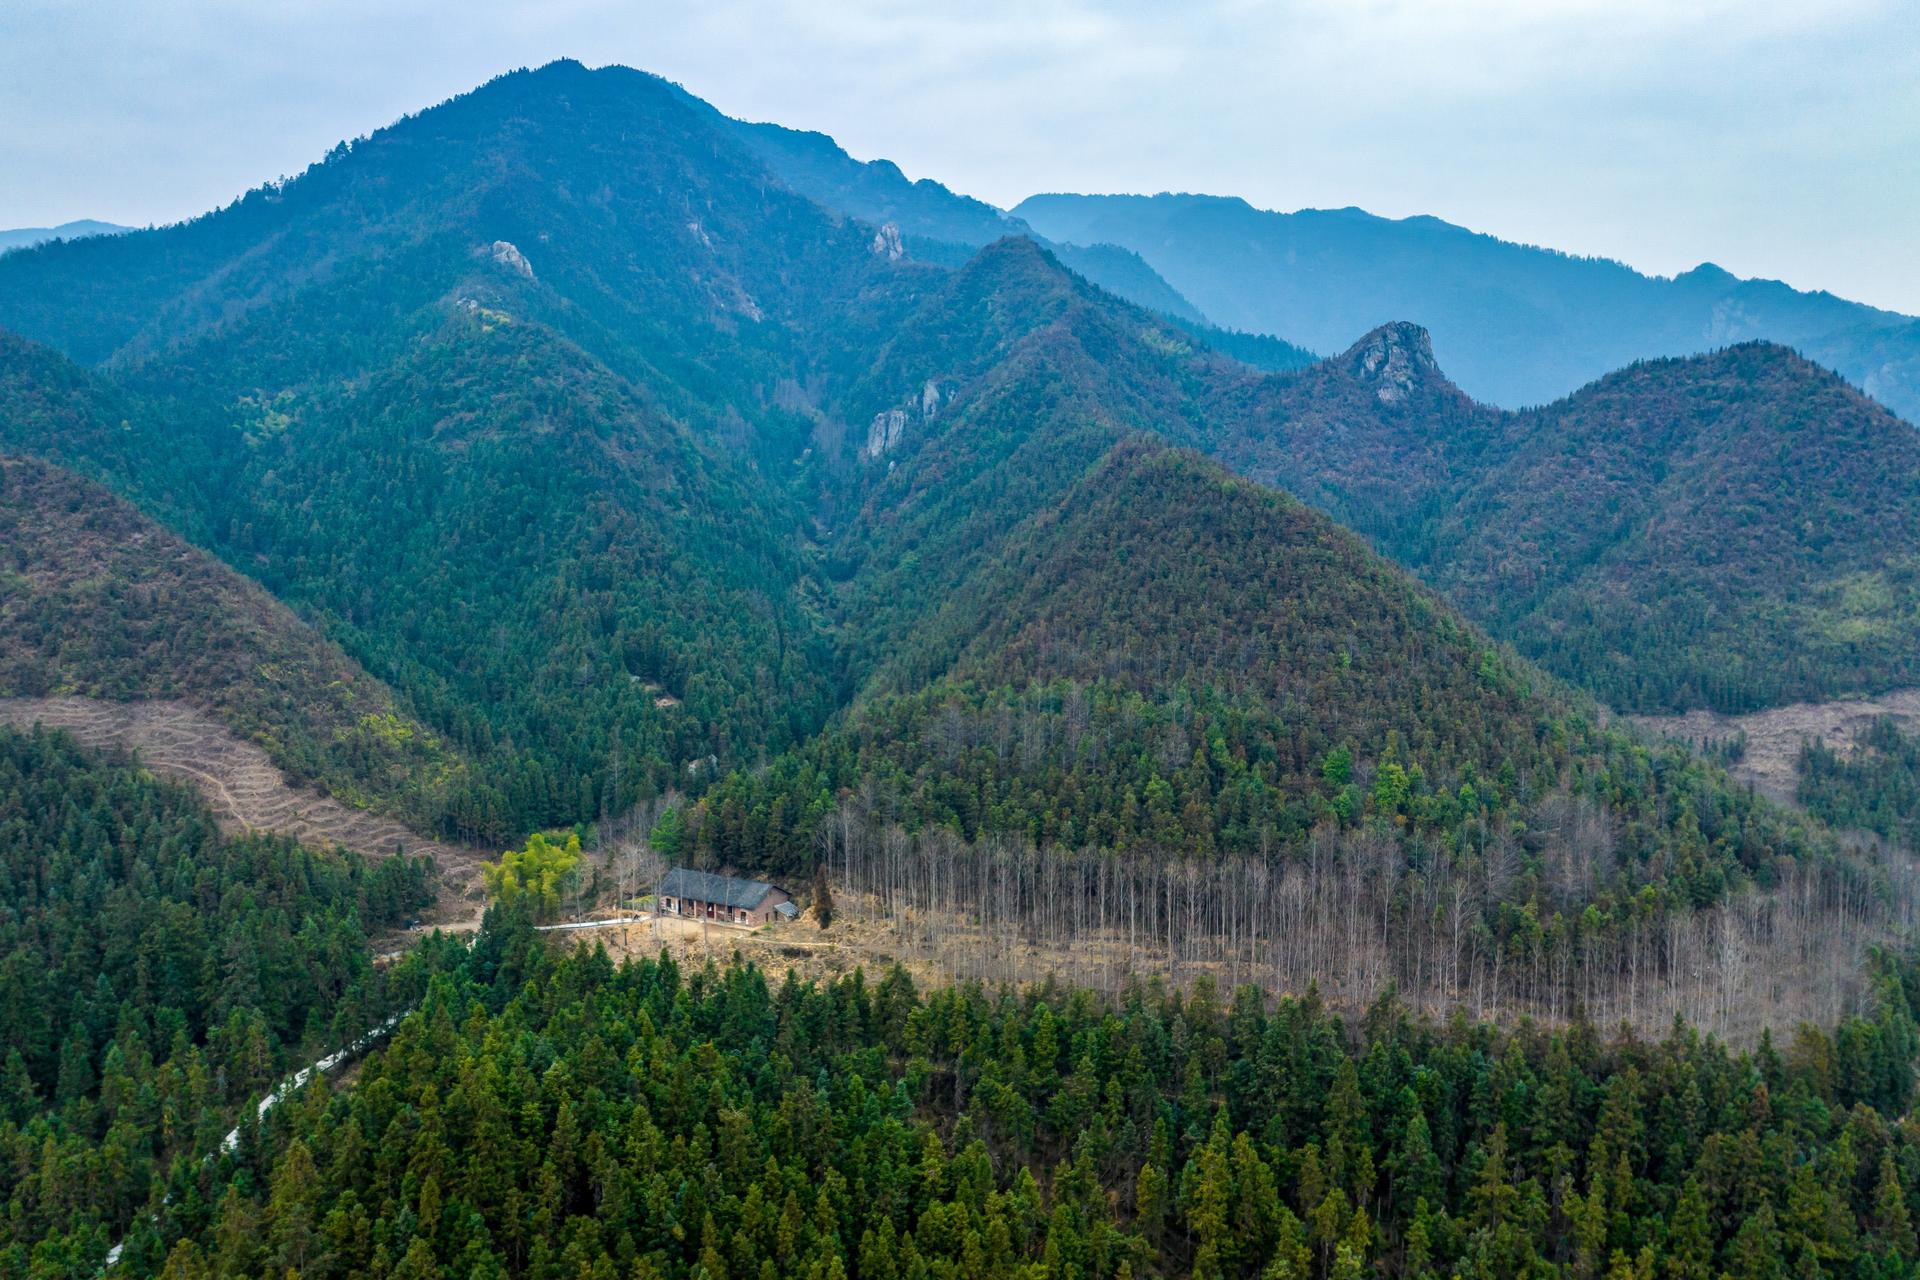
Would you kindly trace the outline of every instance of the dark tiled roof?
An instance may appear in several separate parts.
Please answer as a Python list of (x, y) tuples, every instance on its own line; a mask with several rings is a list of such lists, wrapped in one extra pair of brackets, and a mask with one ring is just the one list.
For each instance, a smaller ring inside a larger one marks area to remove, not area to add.
[(658, 892), (662, 896), (669, 896), (734, 908), (756, 909), (774, 887), (766, 882), (740, 879), (684, 868), (673, 868), (662, 880)]
[(789, 919), (797, 918), (799, 911), (798, 905), (790, 901), (778, 903), (774, 908), (775, 912), (784, 918)]

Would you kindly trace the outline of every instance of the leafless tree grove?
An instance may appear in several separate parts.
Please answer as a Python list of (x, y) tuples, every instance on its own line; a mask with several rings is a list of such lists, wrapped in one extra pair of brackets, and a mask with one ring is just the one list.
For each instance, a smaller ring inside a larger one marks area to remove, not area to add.
[(1229, 984), (1250, 983), (1274, 993), (1317, 989), (1329, 1000), (1358, 1008), (1392, 987), (1410, 1006), (1440, 1015), (1459, 1007), (1475, 1017), (1569, 1019), (1663, 1031), (1676, 1013), (1712, 1033), (1743, 1040), (1811, 1018), (1827, 1023), (1859, 1002), (1866, 950), (1903, 934), (1911, 924), (1915, 870), (1910, 860), (1878, 851), (1855, 861), (1810, 867), (1784, 860), (1772, 891), (1745, 890), (1706, 910), (1661, 910), (1650, 893), (1608, 916), (1584, 910), (1609, 852), (1604, 834), (1578, 806), (1541, 818), (1566, 824), (1553, 834), (1526, 901), (1518, 901), (1520, 850), (1497, 837), (1468, 859), (1420, 861), (1388, 833), (1321, 830), (1298, 857), (1193, 860), (1165, 854), (1064, 853), (1005, 838), (969, 842), (946, 829), (907, 833), (848, 804), (823, 828), (821, 848), (841, 911), (866, 915), (889, 927), (901, 952), (934, 966), (945, 976), (1017, 983), (1054, 977), (1113, 991), (1134, 974), (1184, 982), (1204, 971)]

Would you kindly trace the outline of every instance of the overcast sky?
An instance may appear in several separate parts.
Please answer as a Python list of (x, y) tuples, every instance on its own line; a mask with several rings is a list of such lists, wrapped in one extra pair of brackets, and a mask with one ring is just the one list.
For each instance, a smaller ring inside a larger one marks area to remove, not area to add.
[(85, 216), (136, 224), (188, 217), (321, 156), (329, 147), (510, 69), (563, 56), (642, 67), (677, 80), (731, 114), (827, 131), (846, 147), (1004, 206), (1040, 190), (1233, 193), (1275, 209), (1356, 205), (1392, 217), (1425, 212), (1512, 239), (1616, 258), (1664, 275), (1707, 261), (1920, 314), (1920, 4), (1912, 0), (1442, 0), (975, 0), (937, 5), (825, 0), (661, 4), (640, 0), (459, 0), (0, 0), (0, 226), (47, 225)]

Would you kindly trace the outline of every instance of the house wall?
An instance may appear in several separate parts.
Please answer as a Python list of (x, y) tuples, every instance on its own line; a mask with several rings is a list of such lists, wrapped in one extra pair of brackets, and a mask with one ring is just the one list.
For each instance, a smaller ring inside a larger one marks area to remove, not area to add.
[(659, 908), (664, 912), (695, 919), (709, 919), (719, 922), (756, 926), (768, 923), (775, 919), (774, 907), (791, 900), (790, 895), (776, 888), (770, 891), (758, 906), (752, 909), (730, 908), (691, 899), (683, 899), (662, 895)]
[(757, 926), (776, 920), (775, 907), (782, 903), (790, 901), (790, 895), (776, 888), (770, 891), (759, 905), (750, 914), (752, 923)]

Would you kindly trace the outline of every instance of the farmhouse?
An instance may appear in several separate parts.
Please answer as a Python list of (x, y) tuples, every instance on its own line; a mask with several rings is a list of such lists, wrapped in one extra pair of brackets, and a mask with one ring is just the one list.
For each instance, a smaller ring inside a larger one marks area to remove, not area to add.
[(761, 925), (773, 920), (791, 918), (794, 913), (789, 895), (783, 890), (766, 882), (744, 879), (675, 867), (663, 879), (656, 895), (661, 913), (736, 924)]

